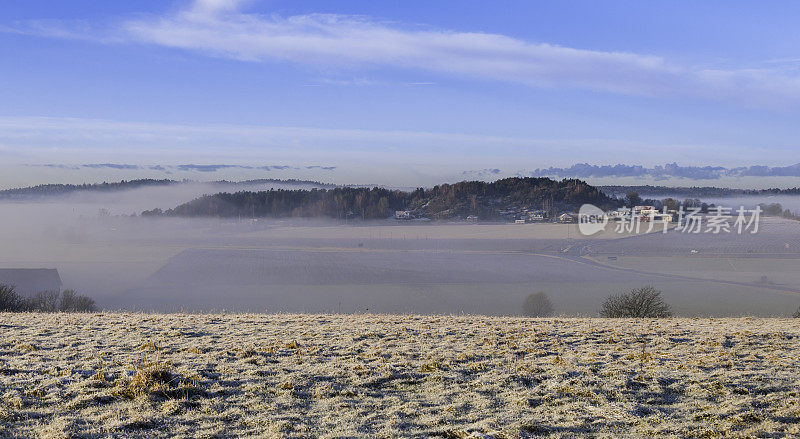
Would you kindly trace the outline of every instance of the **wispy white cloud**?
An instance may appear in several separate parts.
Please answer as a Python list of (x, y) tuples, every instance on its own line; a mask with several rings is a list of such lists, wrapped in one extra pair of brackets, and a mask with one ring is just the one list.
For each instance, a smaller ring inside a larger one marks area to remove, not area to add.
[(569, 86), (632, 94), (653, 94), (653, 77), (677, 73), (659, 57), (626, 53), (583, 50), (538, 43), (530, 43), (503, 35), (403, 27), (371, 20), (367, 17), (323, 14), (287, 16), (249, 14), (232, 7), (224, 10), (195, 7), (171, 15), (127, 21), (120, 26), (133, 40), (246, 61), (282, 61), (327, 68), (356, 69), (387, 67), (430, 71), (482, 79), (508, 81), (540, 86)]
[(615, 51), (588, 50), (522, 40), (499, 34), (443, 30), (381, 22), (363, 16), (319, 14), (285, 16), (250, 13), (243, 7), (249, 2), (235, 0), (197, 0), (185, 8), (160, 16), (150, 15), (120, 22), (104, 30), (91, 30), (84, 24), (43, 21), (19, 24), (9, 29), (14, 31), (60, 38), (75, 38), (146, 43), (249, 62), (287, 62), (325, 69), (366, 70), (373, 68), (395, 68), (486, 80), (502, 81), (541, 87), (575, 88), (629, 95), (688, 98), (717, 99), (758, 106), (779, 106), (800, 103), (800, 78), (793, 67), (778, 63), (764, 63), (757, 68), (710, 68), (673, 62), (659, 56)]

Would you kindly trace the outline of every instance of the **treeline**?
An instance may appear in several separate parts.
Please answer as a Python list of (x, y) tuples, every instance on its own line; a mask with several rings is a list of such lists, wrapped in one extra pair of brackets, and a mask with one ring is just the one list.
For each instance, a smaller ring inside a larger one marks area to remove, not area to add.
[(766, 216), (778, 216), (783, 217), (789, 219), (800, 220), (800, 215), (791, 211), (790, 209), (783, 209), (783, 206), (779, 203), (774, 203), (768, 204), (762, 203), (758, 205)]
[(604, 207), (615, 207), (620, 201), (608, 197), (596, 188), (580, 180), (568, 179), (557, 181), (547, 178), (508, 178), (493, 182), (471, 181), (438, 185), (428, 189), (420, 188), (410, 192), (380, 188), (362, 188), (344, 187), (329, 189), (291, 190), (274, 190), (254, 192), (219, 193), (201, 197), (166, 211), (158, 209), (142, 212), (143, 216), (273, 217), (313, 217), (379, 219), (388, 217), (398, 210), (411, 210), (415, 216), (436, 219), (443, 219), (477, 215), (483, 219), (500, 218), (507, 212), (523, 208), (553, 210), (575, 208), (584, 203), (590, 203)]
[(281, 189), (255, 192), (245, 191), (233, 193), (221, 193), (204, 196), (163, 212), (159, 209), (143, 212), (142, 216), (155, 216), (159, 215), (189, 217), (205, 216), (216, 217), (271, 217), (275, 218), (288, 217), (320, 217), (345, 218), (358, 216), (365, 219), (384, 218), (405, 206), (408, 201), (408, 193), (378, 188), (369, 189), (363, 188), (351, 188), (317, 189), (308, 190), (289, 190)]
[(62, 292), (56, 291), (43, 291), (38, 293), (31, 297), (24, 297), (20, 295), (15, 291), (13, 286), (5, 285), (0, 284), (0, 312), (92, 312), (96, 311), (96, 306), (94, 300), (89, 297), (77, 293), (73, 290), (66, 290)]
[(682, 201), (671, 198), (659, 199), (643, 198), (636, 192), (630, 191), (623, 198), (619, 198), (620, 202), (625, 206), (632, 208), (636, 206), (652, 206), (657, 210), (667, 209), (669, 211), (677, 211), (682, 207), (687, 210), (690, 209), (699, 208), (702, 213), (707, 213), (710, 208), (715, 207), (715, 205), (706, 203), (697, 198), (688, 198)]
[(287, 179), (251, 179), (249, 180), (236, 181), (220, 180), (211, 182), (211, 184), (230, 185), (247, 185), (268, 184), (301, 185), (308, 185), (329, 188), (337, 187), (337, 185), (313, 180)]
[(800, 195), (800, 188), (796, 188), (780, 189), (776, 188), (764, 189), (741, 189), (710, 187), (678, 187), (643, 185), (626, 186), (614, 185), (605, 185), (598, 188), (604, 192), (612, 196), (621, 195), (631, 192), (653, 196), (675, 196), (691, 198), (708, 197), (723, 197), (746, 196), (769, 195)]
[[(136, 179), (127, 181), (84, 184), (45, 184), (28, 187), (0, 190), (0, 199), (21, 199), (38, 196), (54, 196), (67, 194), (75, 192), (106, 192), (156, 186), (165, 186), (177, 184), (193, 184), (198, 182), (190, 180), (152, 179)], [(292, 179), (255, 179), (251, 180), (237, 181), (219, 180), (206, 183), (223, 187), (234, 186), (248, 186), (265, 184), (302, 185), (307, 185), (331, 188), (337, 186), (316, 181)]]
[[(701, 213), (707, 213), (717, 207), (716, 205), (703, 202), (697, 198), (688, 198), (682, 201), (682, 202), (673, 198), (657, 199), (644, 199), (635, 192), (630, 192), (618, 200), (627, 207), (631, 207), (644, 205), (649, 206), (654, 206), (656, 210), (666, 209), (669, 211), (676, 211), (681, 208), (688, 210), (691, 209), (699, 208)], [(769, 204), (761, 203), (759, 205), (764, 216), (774, 216), (783, 217), (789, 219), (800, 220), (800, 215), (788, 209), (784, 209), (780, 203), (773, 203)], [(734, 209), (736, 206), (722, 206)]]
[(137, 179), (135, 180), (115, 182), (110, 183), (106, 182), (91, 184), (46, 184), (21, 188), (9, 189), (0, 191), (0, 198), (22, 198), (32, 196), (38, 196), (61, 195), (74, 192), (83, 191), (99, 192), (132, 189), (148, 186), (163, 186), (180, 183), (176, 181), (168, 179)]

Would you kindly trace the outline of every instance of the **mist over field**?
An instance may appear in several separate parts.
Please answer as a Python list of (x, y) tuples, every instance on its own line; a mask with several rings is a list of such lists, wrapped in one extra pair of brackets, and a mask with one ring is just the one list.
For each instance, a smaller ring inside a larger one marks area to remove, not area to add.
[[(575, 224), (467, 224), (462, 222), (412, 223), (389, 220), (369, 221), (308, 219), (200, 218), (156, 218), (136, 216), (137, 212), (158, 207), (164, 210), (198, 196), (221, 190), (219, 185), (191, 183), (103, 193), (84, 192), (0, 202), (2, 218), (0, 268), (58, 268), (65, 288), (73, 288), (93, 297), (101, 307), (111, 309), (174, 311), (365, 312), (509, 315), (520, 315), (525, 297), (539, 290), (549, 295), (559, 315), (595, 315), (607, 295), (645, 285), (657, 286), (679, 316), (755, 315), (780, 317), (800, 303), (800, 278), (793, 264), (800, 251), (800, 222), (765, 217), (759, 234), (690, 235), (678, 233), (625, 236), (610, 232), (589, 238), (581, 236)], [(776, 197), (713, 200), (727, 206), (775, 202)], [(280, 188), (274, 182), (234, 188), (238, 190)], [(787, 208), (796, 205), (798, 197), (778, 197)]]

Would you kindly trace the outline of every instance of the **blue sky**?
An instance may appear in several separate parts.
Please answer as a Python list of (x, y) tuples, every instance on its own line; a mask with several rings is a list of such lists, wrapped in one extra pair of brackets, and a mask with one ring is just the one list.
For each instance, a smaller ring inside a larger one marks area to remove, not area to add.
[[(800, 115), (800, 4), (795, 2), (677, 1), (666, 2), (526, 1), (242, 1), (206, 0), (114, 2), (92, 1), (28, 0), (4, 3), (0, 11), (0, 187), (54, 181), (79, 181), (156, 176), (176, 178), (311, 178), (342, 183), (414, 185), (473, 178), (526, 175), (536, 169), (570, 166), (577, 163), (607, 164), (747, 167), (753, 165), (780, 167), (800, 163), (797, 122)], [(181, 164), (238, 164), (211, 172), (178, 170)], [(137, 168), (79, 166), (102, 163), (141, 165)], [(730, 185), (755, 185), (758, 181), (724, 181)], [(782, 179), (780, 185), (798, 185), (795, 179)]]

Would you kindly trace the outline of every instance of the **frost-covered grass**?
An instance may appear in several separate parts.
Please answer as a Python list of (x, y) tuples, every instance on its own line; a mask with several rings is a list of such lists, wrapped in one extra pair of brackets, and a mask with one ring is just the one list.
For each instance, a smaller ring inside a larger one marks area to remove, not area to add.
[(79, 315), (55, 314), (0, 314), (0, 437), (106, 437), (319, 436), (324, 437), (487, 436), (500, 437), (551, 436), (716, 437), (795, 436), (800, 434), (800, 326), (797, 320), (765, 319), (668, 319), (664, 320), (536, 319), (466, 316), (366, 315), (186, 315), (106, 314)]

